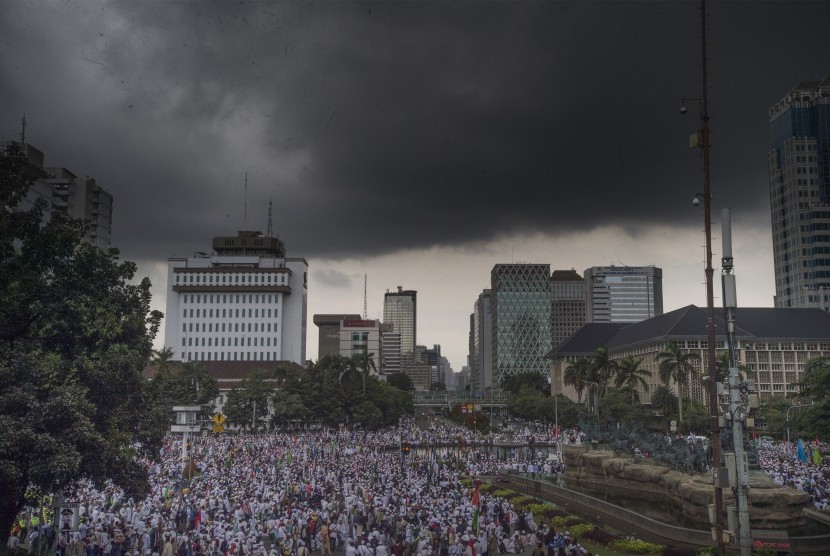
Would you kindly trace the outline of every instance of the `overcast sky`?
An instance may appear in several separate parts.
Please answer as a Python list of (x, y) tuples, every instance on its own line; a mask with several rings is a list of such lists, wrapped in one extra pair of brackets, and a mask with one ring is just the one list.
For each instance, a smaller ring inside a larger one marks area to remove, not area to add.
[[(691, 304), (704, 305), (702, 212), (689, 202), (702, 188), (701, 156), (688, 148), (688, 136), (700, 125), (698, 104), (689, 100), (687, 116), (678, 113), (682, 97), (700, 97), (700, 14), (697, 2), (152, 2), (27, 2), (10, 0), (0, 10), (0, 137), (19, 138), (21, 116), (27, 118), (26, 140), (44, 152), (47, 164), (91, 176), (115, 196), (113, 243), (154, 282), (154, 306), (164, 310), (167, 257), (208, 250), (212, 238), (245, 228), (266, 231), (268, 201), (273, 198), (274, 229), (287, 244), (288, 255), (306, 257), (310, 268), (308, 358), (317, 359), (317, 331), (310, 318), (314, 313), (363, 312), (363, 275), (368, 273), (368, 317), (382, 317), (383, 291), (399, 286), (419, 290), (418, 344), (440, 344), (457, 372), (466, 362), (469, 314), (494, 264), (525, 261), (580, 271), (597, 264), (656, 265), (664, 269), (665, 311)], [(817, 80), (830, 73), (829, 2), (714, 2), (708, 11), (714, 211), (731, 206), (740, 305), (771, 306), (774, 292), (767, 179), (767, 109), (802, 80)], [(715, 264), (719, 262), (719, 224), (715, 221)]]

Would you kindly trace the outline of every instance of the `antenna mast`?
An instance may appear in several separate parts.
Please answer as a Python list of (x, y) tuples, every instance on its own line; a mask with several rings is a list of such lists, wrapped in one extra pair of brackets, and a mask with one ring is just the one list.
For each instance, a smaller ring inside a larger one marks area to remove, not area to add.
[(269, 199), (268, 212), (267, 235), (267, 237), (273, 237), (273, 231), (272, 208), (272, 201), (273, 200)]
[(248, 177), (248, 173), (246, 170), (245, 175), (244, 182), (243, 213), (243, 230), (247, 230), (247, 193)]
[(367, 274), (364, 274), (364, 293), (363, 316), (363, 320), (367, 320), (368, 319), (367, 314)]
[(20, 139), (21, 145), (25, 145), (25, 138), (26, 126), (26, 124), (27, 126), (25, 114), (22, 118), (21, 123), (21, 130)]

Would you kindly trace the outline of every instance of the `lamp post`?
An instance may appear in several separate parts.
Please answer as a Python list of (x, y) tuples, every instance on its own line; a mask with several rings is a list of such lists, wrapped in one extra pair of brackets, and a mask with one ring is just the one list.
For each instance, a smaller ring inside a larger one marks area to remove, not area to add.
[[(694, 205), (698, 204), (702, 200), (704, 206), (705, 260), (705, 273), (707, 312), (708, 376), (709, 374), (708, 395), (710, 410), (711, 437), (713, 448), (713, 467), (722, 467), (722, 449), (720, 437), (718, 394), (718, 375), (716, 365), (713, 280), (712, 251), (711, 216), (710, 138), (708, 104), (708, 86), (706, 20), (706, 0), (701, 0), (700, 8), (701, 26), (701, 56), (702, 94), (700, 98), (690, 99), (699, 101), (701, 110), (701, 128), (693, 137), (690, 146), (700, 148), (702, 152), (704, 176), (703, 193), (696, 195)], [(723, 530), (723, 496), (720, 488), (715, 486), (714, 498), (715, 506), (715, 532), (719, 555), (724, 555)], [(686, 107), (681, 105), (681, 113), (686, 114)]]

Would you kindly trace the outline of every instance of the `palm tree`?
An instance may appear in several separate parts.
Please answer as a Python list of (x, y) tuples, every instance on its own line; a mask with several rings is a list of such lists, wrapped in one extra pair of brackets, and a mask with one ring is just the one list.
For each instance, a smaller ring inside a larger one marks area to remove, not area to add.
[(678, 400), (674, 393), (666, 386), (662, 385), (657, 387), (651, 397), (651, 403), (653, 409), (661, 412), (665, 415), (672, 413), (678, 405)]
[(639, 399), (638, 385), (647, 393), (649, 386), (645, 378), (653, 376), (650, 370), (639, 368), (643, 360), (628, 356), (617, 362), (617, 371), (615, 379), (615, 387), (622, 388), (630, 391), (632, 404)]
[(688, 376), (694, 369), (691, 361), (700, 359), (699, 354), (682, 350), (679, 347), (678, 342), (673, 340), (668, 342), (666, 350), (659, 352), (656, 357), (659, 364), (659, 378), (667, 387), (673, 379), (677, 384), (678, 394), (679, 419), (682, 424), (683, 421), (683, 410), (682, 401), (684, 390), (687, 384)]
[(580, 357), (572, 362), (565, 370), (563, 378), (563, 383), (574, 387), (578, 397), (577, 403), (581, 403), (582, 394), (586, 385), (585, 381), (588, 374), (588, 370), (590, 365), (590, 360), (586, 357)]
[(607, 393), (608, 386), (611, 382), (616, 372), (616, 363), (610, 360), (607, 348), (603, 347), (599, 347), (590, 358), (586, 381), (589, 385), (589, 398), (592, 391), (594, 395), (594, 409), (599, 416), (599, 399)]

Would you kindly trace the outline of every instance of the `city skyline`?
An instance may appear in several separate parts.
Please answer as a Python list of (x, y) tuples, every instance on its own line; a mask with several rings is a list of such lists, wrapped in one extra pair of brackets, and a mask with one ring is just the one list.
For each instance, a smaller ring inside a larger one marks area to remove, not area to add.
[[(287, 255), (309, 260), (309, 313), (362, 313), (364, 274), (368, 274), (368, 318), (382, 318), (382, 293), (400, 285), (419, 292), (417, 337), (423, 345), (439, 344), (457, 372), (466, 362), (470, 307), (488, 283), (493, 265), (524, 261), (581, 272), (596, 265), (656, 266), (663, 269), (665, 312), (693, 303), (704, 307), (702, 209), (691, 208), (691, 198), (702, 189), (701, 160), (687, 140), (700, 124), (694, 100), (685, 116), (678, 114), (682, 97), (700, 97), (698, 3), (684, 3), (210, 3), (74, 2), (70, 4), (7, 2), (0, 18), (6, 49), (0, 63), (0, 139), (18, 139), (23, 115), (27, 116), (26, 140), (45, 153), (47, 165), (91, 176), (114, 197), (112, 243), (153, 282), (153, 307), (164, 310), (168, 257), (188, 257), (209, 247), (206, 239), (247, 229), (266, 231), (268, 201), (274, 199), (274, 229), (286, 243)], [(802, 81), (820, 80), (830, 72), (825, 28), (830, 5), (804, 2), (714, 2), (709, 9), (715, 266), (719, 267), (718, 209), (731, 206), (739, 305), (772, 307), (774, 288), (768, 181), (768, 109)], [(316, 328), (308, 318), (309, 358), (316, 358)]]

